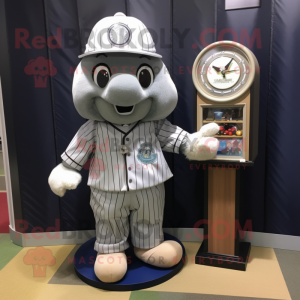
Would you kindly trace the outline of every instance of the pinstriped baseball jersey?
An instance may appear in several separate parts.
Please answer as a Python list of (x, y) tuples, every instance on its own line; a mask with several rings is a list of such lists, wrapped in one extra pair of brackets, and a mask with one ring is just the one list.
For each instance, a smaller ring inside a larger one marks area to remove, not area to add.
[(115, 125), (108, 122), (89, 120), (81, 127), (66, 150), (61, 156), (65, 163), (80, 171), (90, 157), (90, 161), (88, 185), (93, 188), (105, 191), (131, 191), (153, 187), (165, 181), (173, 176), (164, 158), (162, 151), (178, 153), (181, 145), (186, 142), (187, 132), (180, 128), (171, 124), (167, 119), (157, 121), (141, 122), (136, 123), (126, 132)]

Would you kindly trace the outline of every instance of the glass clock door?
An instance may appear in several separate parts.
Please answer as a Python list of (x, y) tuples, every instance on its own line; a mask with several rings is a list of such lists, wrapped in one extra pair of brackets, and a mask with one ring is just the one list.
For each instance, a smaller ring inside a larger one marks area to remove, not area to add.
[(242, 105), (240, 106), (235, 105), (231, 106), (202, 106), (202, 124), (204, 125), (212, 122), (217, 123), (220, 127), (218, 134), (213, 136), (219, 140), (219, 148), (217, 154), (217, 158), (231, 159), (242, 159), (244, 156), (244, 131), (245, 127), (244, 122), (245, 121), (244, 112), (245, 107)]

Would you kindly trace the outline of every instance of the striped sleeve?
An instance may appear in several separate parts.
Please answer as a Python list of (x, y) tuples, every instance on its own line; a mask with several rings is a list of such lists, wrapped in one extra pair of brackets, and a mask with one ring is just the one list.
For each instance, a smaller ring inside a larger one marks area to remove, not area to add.
[(187, 135), (188, 133), (181, 128), (177, 126), (173, 125), (166, 119), (161, 119), (163, 120), (155, 121), (156, 135), (160, 143), (161, 149), (166, 152), (171, 152), (179, 154), (180, 148), (180, 147), (186, 140)]
[(82, 125), (65, 151), (61, 156), (62, 160), (70, 166), (76, 170), (80, 171), (87, 160), (90, 154), (90, 153), (94, 151), (95, 142), (95, 136), (96, 124), (94, 120), (90, 120)]

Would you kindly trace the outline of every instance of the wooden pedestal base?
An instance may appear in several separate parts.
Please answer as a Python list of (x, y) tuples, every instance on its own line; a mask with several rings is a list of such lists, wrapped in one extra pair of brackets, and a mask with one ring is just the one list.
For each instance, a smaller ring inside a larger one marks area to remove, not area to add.
[(196, 256), (195, 263), (204, 265), (232, 269), (245, 271), (247, 264), (251, 246), (250, 243), (240, 242), (238, 230), (239, 218), (240, 184), (240, 170), (225, 168), (213, 168), (205, 171), (204, 184), (204, 219), (208, 221), (204, 226), (204, 240)]
[(198, 264), (216, 267), (231, 269), (235, 270), (246, 271), (246, 269), (249, 257), (251, 245), (247, 242), (241, 242), (239, 245), (239, 255), (237, 256), (233, 255), (219, 254), (207, 252), (205, 251), (205, 247), (203, 243), (200, 247), (196, 255), (195, 259), (195, 263)]

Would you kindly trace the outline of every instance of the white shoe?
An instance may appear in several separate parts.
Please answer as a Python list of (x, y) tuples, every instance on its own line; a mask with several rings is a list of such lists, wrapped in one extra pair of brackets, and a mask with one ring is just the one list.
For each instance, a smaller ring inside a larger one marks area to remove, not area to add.
[(177, 242), (168, 240), (153, 248), (149, 249), (134, 248), (134, 252), (137, 257), (146, 263), (155, 266), (163, 268), (168, 268), (178, 264), (181, 259), (183, 254), (181, 245)]
[(117, 253), (112, 253), (108, 254), (98, 253), (97, 256), (94, 266), (94, 270), (96, 275), (99, 280), (103, 282), (110, 283), (116, 282), (122, 279), (126, 273), (127, 271), (127, 258), (125, 254), (125, 252), (121, 252)]

